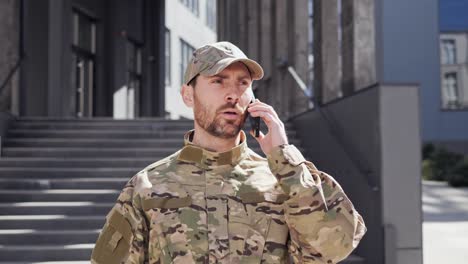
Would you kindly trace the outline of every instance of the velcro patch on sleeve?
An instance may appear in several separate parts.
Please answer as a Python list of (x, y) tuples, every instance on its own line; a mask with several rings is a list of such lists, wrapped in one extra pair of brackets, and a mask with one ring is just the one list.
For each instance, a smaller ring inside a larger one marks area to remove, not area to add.
[(117, 247), (118, 243), (122, 238), (122, 234), (118, 231), (115, 231), (110, 240), (109, 241), (107, 246), (111, 248), (110, 249), (112, 252)]

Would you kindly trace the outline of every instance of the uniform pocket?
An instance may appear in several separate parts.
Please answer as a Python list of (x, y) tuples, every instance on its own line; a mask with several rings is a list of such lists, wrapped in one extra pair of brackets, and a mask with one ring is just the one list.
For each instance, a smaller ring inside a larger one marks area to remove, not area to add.
[(257, 210), (260, 203), (265, 201), (264, 196), (257, 193), (240, 195), (240, 199), (230, 199), (229, 222), (230, 244), (230, 249), (232, 256), (232, 262), (249, 263), (260, 263), (262, 259), (265, 244), (271, 221), (271, 216)]
[(130, 223), (125, 218), (125, 217), (118, 212), (114, 210), (109, 216), (105, 225), (98, 238), (91, 257), (94, 263), (119, 263), (125, 260), (128, 256), (130, 247), (133, 240), (133, 235)]
[(260, 263), (262, 259), (264, 249), (270, 226), (271, 222), (271, 216), (257, 211), (258, 206), (255, 204), (247, 204), (246, 206), (249, 217), (249, 226), (245, 242), (244, 249), (244, 260), (248, 263)]
[(267, 263), (279, 263), (285, 260), (285, 246), (288, 234), (288, 229), (285, 222), (283, 205), (285, 201), (289, 199), (289, 196), (280, 192), (245, 192), (238, 195), (245, 212), (249, 227), (246, 231), (246, 237), (243, 254), (244, 254), (243, 260), (247, 263), (259, 263), (263, 261)]
[(151, 231), (150, 235), (152, 241), (157, 241), (161, 253), (160, 255), (161, 263), (191, 263), (193, 260), (191, 250), (190, 251), (189, 239), (187, 235), (188, 231), (187, 223), (183, 222), (180, 216), (183, 210), (192, 210), (188, 207), (191, 205), (191, 197), (187, 196), (178, 198), (173, 197), (169, 198), (153, 198), (142, 201), (143, 208), (151, 215)]

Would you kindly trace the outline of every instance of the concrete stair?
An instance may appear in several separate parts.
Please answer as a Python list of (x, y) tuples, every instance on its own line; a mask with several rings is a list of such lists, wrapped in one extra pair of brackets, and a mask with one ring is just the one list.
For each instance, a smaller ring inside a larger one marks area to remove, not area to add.
[[(64, 263), (75, 264), (88, 263), (92, 249), (105, 219), (105, 215), (109, 212), (122, 188), (130, 177), (146, 166), (178, 150), (183, 144), (182, 138), (185, 132), (193, 127), (193, 121), (178, 121), (153, 118), (134, 120), (114, 120), (107, 118), (84, 119), (20, 118), (13, 123), (2, 143), (2, 152), (0, 158), (0, 263)], [(296, 134), (291, 124), (286, 124), (291, 143), (299, 147), (300, 141), (295, 138)], [(247, 144), (260, 155), (261, 151), (255, 140), (250, 138)], [(345, 263), (364, 264), (364, 260), (352, 255)]]

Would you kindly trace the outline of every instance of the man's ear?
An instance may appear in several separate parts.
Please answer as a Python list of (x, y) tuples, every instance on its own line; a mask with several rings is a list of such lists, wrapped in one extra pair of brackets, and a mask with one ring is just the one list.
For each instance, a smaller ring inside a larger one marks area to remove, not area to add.
[(194, 103), (193, 94), (194, 91), (192, 86), (190, 85), (183, 84), (181, 90), (181, 95), (185, 105), (191, 108), (192, 108)]

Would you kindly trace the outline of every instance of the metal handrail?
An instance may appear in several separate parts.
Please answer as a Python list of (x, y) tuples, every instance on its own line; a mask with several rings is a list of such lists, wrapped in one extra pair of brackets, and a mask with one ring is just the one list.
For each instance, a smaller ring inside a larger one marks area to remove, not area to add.
[[(20, 68), (23, 56), (20, 56), (14, 66), (10, 71), (5, 79), (2, 83), (0, 87), (0, 95), (4, 93), (3, 92), (5, 88), (18, 69)], [(2, 137), (0, 134), (0, 158), (2, 155), (2, 147), (3, 143), (2, 141)]]
[(287, 69), (290, 74), (296, 82), (296, 83), (301, 90), (303, 91), (304, 95), (308, 97), (308, 98), (312, 98), (312, 94), (311, 91), (300, 77), (292, 66), (288, 66)]
[(6, 78), (2, 83), (0, 87), (0, 94), (2, 94), (5, 88), (10, 81), (11, 79), (19, 68), (20, 68), (22, 61), (22, 57), (21, 57), (17, 59), (17, 61), (12, 69), (11, 69)]
[(338, 122), (326, 113), (325, 108), (322, 108), (318, 102), (317, 97), (311, 94), (311, 91), (303, 81), (292, 66), (283, 64), (282, 67), (287, 66), (287, 70), (298, 86), (309, 99), (313, 103), (311, 108), (315, 108), (318, 110), (319, 114), (326, 122), (332, 135), (333, 135), (338, 143), (342, 145), (342, 148), (352, 163), (354, 163), (363, 176), (368, 185), (372, 191), (380, 191), (378, 186), (371, 177), (371, 175), (373, 172), (368, 164), (362, 164), (361, 159), (356, 157), (362, 157), (358, 150), (349, 142), (339, 128)]

